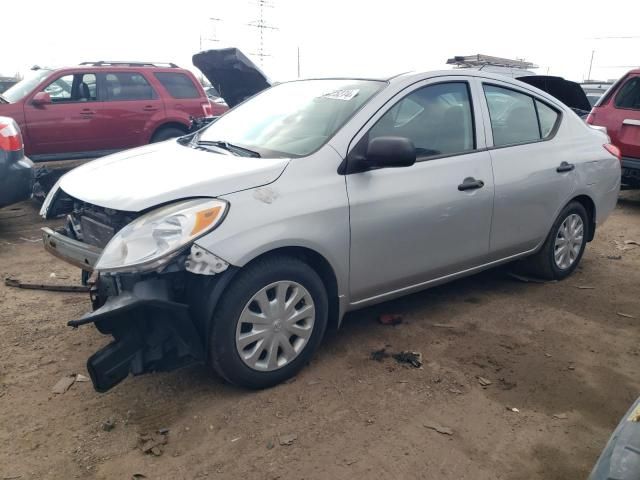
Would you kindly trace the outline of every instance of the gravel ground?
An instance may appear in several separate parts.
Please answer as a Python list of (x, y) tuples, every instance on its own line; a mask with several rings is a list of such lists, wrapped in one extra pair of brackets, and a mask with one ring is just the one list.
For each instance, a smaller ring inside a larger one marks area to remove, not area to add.
[[(249, 392), (227, 385), (202, 366), (128, 379), (107, 394), (95, 393), (89, 382), (75, 382), (65, 394), (54, 394), (51, 389), (62, 377), (85, 372), (85, 358), (109, 341), (91, 327), (74, 330), (64, 325), (90, 308), (86, 294), (31, 291), (0, 286), (0, 479), (142, 479), (246, 478), (251, 479), (419, 478), (460, 479), (585, 479), (616, 423), (640, 392), (640, 351), (638, 319), (640, 315), (640, 247), (624, 241), (640, 239), (640, 195), (625, 193), (612, 217), (598, 232), (575, 276), (556, 284), (522, 283), (508, 276), (504, 267), (348, 315), (340, 332), (327, 338), (313, 362), (290, 382), (265, 391)], [(0, 274), (38, 283), (78, 283), (78, 272), (45, 253), (39, 242), (37, 206), (29, 202), (0, 210)], [(425, 365), (420, 370), (399, 364), (392, 358), (370, 359), (371, 351), (421, 351)], [(148, 455), (138, 445), (145, 433), (165, 443)], [(404, 322), (395, 326), (381, 325), (376, 319), (383, 313), (402, 314)]]

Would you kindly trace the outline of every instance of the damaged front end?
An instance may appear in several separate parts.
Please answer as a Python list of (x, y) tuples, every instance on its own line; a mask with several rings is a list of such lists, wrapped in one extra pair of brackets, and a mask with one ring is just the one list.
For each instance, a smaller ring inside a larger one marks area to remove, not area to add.
[(150, 372), (171, 370), (191, 364), (205, 361), (209, 322), (216, 302), (224, 287), (235, 273), (235, 267), (195, 244), (194, 240), (214, 229), (226, 213), (227, 203), (216, 199), (193, 199), (174, 203), (142, 214), (112, 210), (83, 202), (56, 188), (46, 200), (42, 214), (47, 217), (67, 215), (66, 225), (57, 231), (43, 228), (43, 239), (46, 250), (58, 257), (82, 269), (85, 281), (89, 284), (93, 311), (78, 319), (69, 321), (68, 326), (77, 327), (93, 323), (100, 332), (113, 337), (113, 341), (88, 358), (87, 368), (96, 391), (106, 392), (131, 374), (136, 375)]

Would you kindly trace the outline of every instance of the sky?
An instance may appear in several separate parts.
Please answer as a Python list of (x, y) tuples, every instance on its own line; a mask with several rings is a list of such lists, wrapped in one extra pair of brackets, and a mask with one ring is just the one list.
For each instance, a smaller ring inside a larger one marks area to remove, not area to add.
[(447, 58), (478, 53), (509, 58), (523, 58), (538, 65), (537, 73), (557, 75), (577, 81), (587, 78), (592, 51), (594, 55), (591, 79), (615, 79), (631, 68), (640, 66), (640, 1), (540, 0), (533, 2), (490, 0), (425, 1), (264, 0), (263, 22), (275, 28), (263, 31), (263, 59), (255, 55), (260, 49), (260, 31), (249, 25), (260, 20), (259, 0), (191, 0), (182, 2), (115, 0), (94, 4), (84, 1), (68, 0), (55, 9), (35, 0), (23, 0), (2, 6), (5, 20), (2, 26), (3, 47), (0, 54), (0, 76), (27, 72), (32, 65), (57, 67), (76, 64), (87, 60), (126, 60), (169, 61), (194, 70), (190, 56), (203, 48), (239, 47), (262, 68), (271, 80), (284, 81), (298, 77), (298, 49), (301, 77), (391, 75), (408, 71), (445, 69)]

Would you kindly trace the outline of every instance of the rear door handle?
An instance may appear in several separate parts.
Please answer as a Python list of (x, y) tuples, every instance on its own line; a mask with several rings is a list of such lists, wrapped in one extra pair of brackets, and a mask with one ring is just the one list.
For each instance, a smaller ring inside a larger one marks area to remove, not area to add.
[(142, 110), (147, 111), (157, 111), (158, 109), (157, 107), (150, 105), (148, 105), (142, 108), (144, 109)]
[(622, 125), (627, 125), (640, 126), (640, 120), (630, 119), (624, 119), (622, 123), (624, 124)]
[(476, 180), (476, 179), (472, 177), (468, 177), (464, 179), (463, 183), (462, 183), (458, 185), (458, 189), (459, 191), (463, 191), (477, 189), (481, 188), (484, 186), (484, 182), (481, 180)]
[(575, 169), (575, 165), (563, 161), (557, 168), (556, 171), (559, 173), (563, 173), (571, 171)]
[(90, 109), (86, 108), (84, 109), (82, 109), (80, 113), (82, 114), (80, 115), (94, 115), (95, 113), (96, 112)]

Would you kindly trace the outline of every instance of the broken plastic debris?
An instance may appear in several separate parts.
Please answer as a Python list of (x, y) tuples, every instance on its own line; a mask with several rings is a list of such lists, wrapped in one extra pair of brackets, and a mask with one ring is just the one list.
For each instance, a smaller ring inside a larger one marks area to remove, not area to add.
[(479, 376), (477, 378), (480, 385), (484, 387), (487, 386), (491, 385), (492, 383), (491, 381), (483, 377)]
[(635, 318), (634, 316), (626, 313), (620, 312), (616, 312), (617, 315), (626, 318)]
[(75, 378), (75, 381), (78, 382), (87, 382), (91, 380), (87, 377), (81, 374), (77, 374)]
[(423, 425), (425, 426), (424, 427), (431, 429), (439, 433), (447, 435), (452, 435), (455, 433), (454, 432), (451, 428), (443, 426), (433, 423), (427, 423)]
[(557, 414), (553, 414), (552, 418), (553, 417), (554, 419), (565, 420), (563, 419), (568, 419), (568, 415), (565, 413), (561, 413)]
[(422, 354), (418, 352), (408, 351), (404, 351), (391, 355), (398, 363), (405, 363), (409, 364), (415, 368), (421, 368), (423, 364), (422, 359)]
[(62, 378), (53, 386), (52, 391), (55, 394), (63, 394), (75, 383), (76, 379), (76, 375), (70, 375)]

